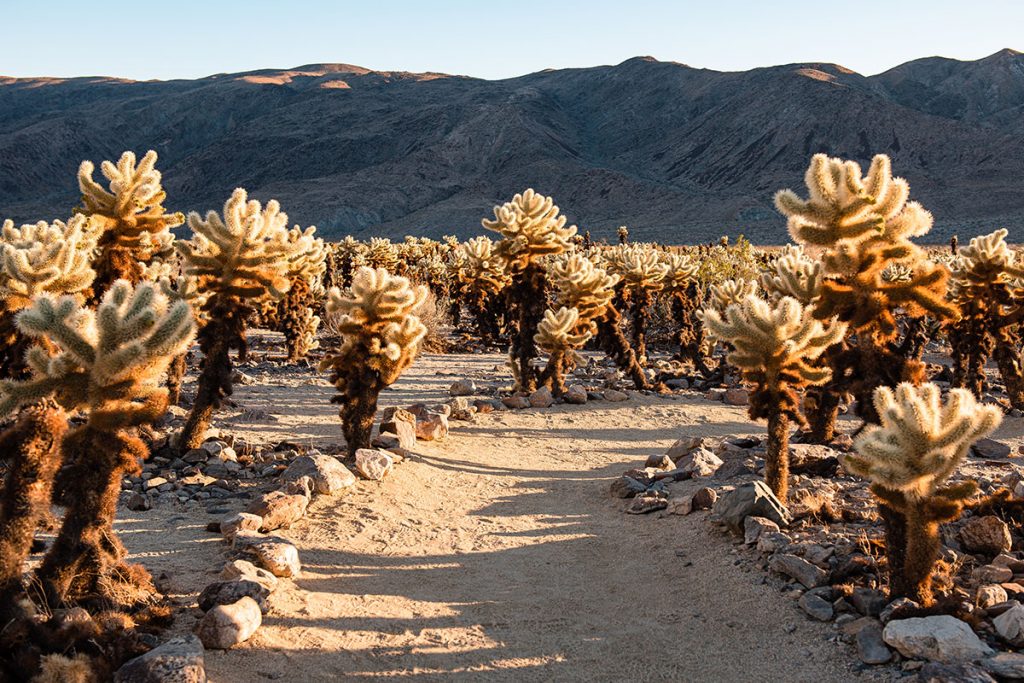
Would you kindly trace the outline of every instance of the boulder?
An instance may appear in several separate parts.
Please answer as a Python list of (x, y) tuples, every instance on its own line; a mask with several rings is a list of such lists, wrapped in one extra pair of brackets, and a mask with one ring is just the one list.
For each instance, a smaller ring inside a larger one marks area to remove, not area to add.
[(681, 437), (670, 447), (666, 453), (673, 461), (677, 461), (691, 452), (703, 446), (705, 441), (703, 437)]
[(1000, 679), (1011, 680), (1024, 680), (1024, 654), (1016, 652), (1001, 652), (993, 656), (980, 661), (980, 666), (990, 674)]
[(417, 429), (417, 417), (409, 411), (399, 408), (387, 408), (383, 413), (379, 430), (379, 434), (392, 433), (398, 438), (399, 446), (408, 450), (414, 449), (416, 445)]
[(252, 636), (262, 623), (262, 613), (256, 601), (249, 597), (243, 597), (235, 603), (215, 606), (206, 613), (197, 626), (196, 632), (205, 647), (213, 649), (228, 649), (245, 641)]
[(646, 491), (646, 486), (632, 477), (623, 475), (611, 481), (610, 490), (612, 496), (618, 498), (631, 498)]
[(245, 512), (262, 517), (263, 521), (260, 531), (267, 532), (287, 527), (302, 518), (305, 514), (309, 504), (309, 497), (303, 494), (275, 491), (265, 494), (252, 502), (246, 507)]
[(779, 532), (780, 528), (777, 523), (765, 518), (756, 516), (747, 516), (743, 522), (744, 534), (744, 542), (749, 545), (755, 545), (763, 534), (770, 532)]
[(858, 630), (855, 637), (857, 652), (861, 661), (867, 664), (876, 665), (888, 663), (892, 658), (892, 653), (883, 640), (882, 629), (881, 625), (877, 623), (872, 623)]
[(752, 515), (766, 518), (781, 526), (787, 526), (790, 521), (789, 513), (767, 485), (759, 480), (741, 485), (719, 497), (714, 507), (714, 515), (734, 532), (742, 533), (744, 519)]
[(686, 454), (676, 461), (676, 466), (680, 473), (682, 478), (699, 477), (707, 477), (713, 475), (723, 464), (723, 460), (709, 450), (700, 448)]
[(964, 524), (960, 531), (960, 539), (966, 549), (971, 552), (992, 555), (1008, 552), (1012, 546), (1012, 540), (1010, 530), (1007, 524), (995, 515), (987, 515), (979, 517), (971, 517)]
[(360, 475), (367, 479), (374, 481), (382, 481), (391, 471), (393, 467), (393, 459), (390, 454), (384, 451), (372, 449), (357, 449), (355, 456), (355, 461), (356, 469)]
[(1000, 638), (1013, 646), (1018, 647), (1024, 644), (1024, 606), (1017, 604), (1004, 612), (993, 619), (993, 625)]
[(717, 500), (718, 495), (715, 490), (708, 487), (702, 487), (692, 496), (692, 510), (707, 510), (712, 508)]
[(304, 476), (308, 476), (312, 479), (315, 493), (327, 495), (335, 495), (353, 486), (356, 482), (356, 477), (348, 468), (334, 457), (316, 452), (312, 452), (294, 459), (282, 475), (284, 481), (294, 481)]
[(146, 653), (123, 664), (114, 675), (114, 683), (206, 683), (207, 679), (205, 671), (204, 648), (200, 638), (194, 635), (187, 635), (169, 640)]
[(993, 654), (993, 650), (986, 645), (974, 632), (968, 624), (950, 615), (937, 615), (933, 616), (892, 620), (888, 622), (883, 630), (883, 639), (890, 646), (897, 649), (904, 657), (949, 663), (969, 662), (978, 660)]
[(974, 442), (970, 449), (972, 454), (976, 457), (988, 459), (1004, 459), (1010, 456), (1011, 450), (1008, 445), (990, 438), (983, 438)]
[(234, 579), (236, 580), (219, 581), (209, 585), (202, 591), (198, 599), (198, 607), (205, 612), (218, 605), (227, 605), (236, 603), (244, 597), (249, 597), (256, 601), (264, 613), (267, 608), (267, 599), (271, 591), (260, 583), (247, 579)]

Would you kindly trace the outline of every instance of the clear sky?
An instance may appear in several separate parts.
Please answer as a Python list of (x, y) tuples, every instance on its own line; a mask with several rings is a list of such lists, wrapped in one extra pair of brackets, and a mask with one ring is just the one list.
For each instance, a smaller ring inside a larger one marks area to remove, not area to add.
[(1024, 50), (1024, 0), (862, 0), (855, 2), (788, 0), (605, 0), (575, 1), (363, 0), (359, 2), (316, 0), (271, 1), (267, 0), (150, 0), (89, 2), (85, 0), (0, 0), (0, 76), (60, 76), (105, 75), (142, 79), (192, 78), (217, 73), (337, 61), (382, 70), (435, 71), (499, 79), (549, 68), (614, 64), (639, 54), (711, 69), (732, 70), (803, 61), (831, 61), (871, 75), (917, 57), (938, 55), (973, 60), (1007, 47)]

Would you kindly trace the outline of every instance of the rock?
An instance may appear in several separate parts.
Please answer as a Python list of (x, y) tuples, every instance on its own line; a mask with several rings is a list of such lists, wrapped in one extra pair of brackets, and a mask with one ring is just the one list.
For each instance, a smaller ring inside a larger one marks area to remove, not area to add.
[(391, 471), (393, 467), (393, 460), (390, 454), (381, 450), (367, 449), (357, 449), (355, 456), (355, 463), (357, 471), (365, 478), (374, 481), (382, 481)]
[(780, 527), (776, 523), (766, 518), (755, 516), (747, 516), (743, 522), (744, 532), (744, 542), (749, 545), (756, 544), (762, 535), (767, 532), (780, 532)]
[(148, 480), (144, 482), (144, 488), (148, 491), (159, 488), (164, 485), (169, 483), (167, 479), (163, 477), (153, 477)]
[(272, 491), (253, 501), (246, 507), (245, 512), (262, 517), (263, 521), (260, 531), (267, 532), (288, 527), (304, 516), (309, 504), (309, 497), (305, 495), (288, 493), (280, 491)]
[(215, 606), (206, 613), (197, 626), (197, 634), (205, 647), (213, 649), (228, 649), (245, 641), (252, 636), (262, 623), (262, 613), (256, 601), (249, 597), (244, 597), (232, 604)]
[(892, 653), (883, 640), (881, 624), (873, 623), (860, 628), (856, 633), (855, 640), (859, 659), (866, 664), (876, 665), (888, 663), (892, 657)]
[(920, 605), (916, 602), (906, 597), (902, 597), (891, 601), (880, 613), (879, 618), (882, 624), (886, 624), (892, 619), (894, 615), (898, 615), (900, 612), (920, 609)]
[(949, 615), (938, 615), (925, 617), (891, 620), (883, 629), (883, 640), (906, 657), (948, 663), (971, 662), (993, 654), (992, 649), (982, 642), (967, 623)]
[(826, 583), (828, 574), (822, 569), (802, 558), (788, 553), (777, 553), (769, 560), (769, 566), (772, 570), (790, 577), (796, 580), (808, 589), (821, 586)]
[(1000, 603), (1006, 602), (1008, 598), (1007, 591), (1001, 586), (997, 584), (981, 585), (977, 590), (975, 600), (975, 604), (979, 607), (986, 609)]
[(1024, 680), (1024, 654), (1015, 652), (1001, 652), (993, 656), (980, 661), (981, 667), (990, 674), (1000, 679), (1015, 680)]
[(201, 610), (207, 611), (218, 605), (229, 605), (237, 602), (244, 597), (249, 597), (256, 601), (262, 611), (267, 611), (267, 599), (271, 591), (259, 582), (246, 579), (237, 579), (235, 580), (219, 581), (209, 585), (202, 591), (198, 599), (198, 605)]
[(718, 496), (716, 490), (706, 487), (702, 487), (692, 496), (692, 510), (707, 510), (712, 508), (717, 500)]
[(707, 477), (712, 475), (722, 466), (723, 462), (719, 457), (709, 450), (700, 448), (685, 455), (676, 462), (676, 466), (684, 478), (693, 477)]
[(264, 524), (262, 516), (244, 512), (240, 512), (229, 516), (221, 520), (219, 528), (221, 533), (229, 540), (232, 540), (238, 531), (259, 531)]
[(735, 406), (745, 406), (749, 404), (749, 393), (746, 389), (734, 387), (726, 390), (722, 399), (725, 404)]
[(114, 675), (114, 683), (206, 683), (207, 679), (205, 671), (204, 650), (201, 640), (196, 635), (187, 635), (172, 639), (142, 655), (126, 662)]
[(1024, 560), (1021, 560), (1007, 553), (1003, 553), (994, 558), (991, 564), (1000, 567), (1007, 567), (1015, 574), (1024, 573)]
[(993, 624), (997, 633), (1003, 640), (1012, 645), (1018, 647), (1024, 644), (1024, 606), (1017, 604), (993, 619)]
[(666, 455), (649, 455), (644, 466), (646, 468), (652, 468), (664, 471), (670, 471), (675, 469), (676, 467), (675, 463)]
[(533, 392), (529, 397), (530, 406), (538, 408), (546, 408), (551, 406), (555, 400), (549, 387), (541, 387)]
[(588, 397), (586, 389), (582, 385), (577, 384), (569, 386), (563, 397), (566, 403), (580, 405), (587, 403)]
[(294, 459), (281, 476), (284, 481), (294, 481), (304, 476), (308, 476), (312, 479), (315, 492), (319, 494), (334, 495), (348, 489), (356, 483), (356, 477), (348, 468), (334, 457), (316, 452), (312, 452)]
[(680, 498), (673, 498), (668, 501), (668, 505), (666, 509), (666, 514), (685, 516), (690, 514), (693, 510), (693, 496), (684, 496)]
[(715, 504), (714, 513), (721, 521), (734, 531), (738, 533), (742, 532), (744, 519), (752, 515), (766, 518), (781, 526), (788, 525), (790, 520), (788, 511), (781, 503), (767, 485), (759, 480), (741, 485), (720, 497)]
[(210, 457), (210, 453), (206, 449), (200, 448), (188, 450), (182, 458), (183, 461), (189, 464), (201, 464), (207, 462)]
[(132, 493), (128, 498), (125, 504), (126, 508), (131, 511), (146, 511), (152, 509), (152, 502), (149, 496), (139, 493)]
[(646, 491), (646, 486), (635, 479), (626, 475), (622, 475), (612, 481), (610, 488), (611, 496), (618, 498), (631, 498)]
[(390, 433), (398, 437), (400, 447), (410, 450), (415, 449), (417, 434), (417, 417), (409, 411), (399, 408), (387, 408), (382, 414), (382, 419), (379, 428), (379, 434)]
[(916, 677), (917, 683), (996, 683), (996, 681), (981, 668), (972, 664), (963, 663), (957, 664), (948, 664), (937, 662), (932, 662), (922, 666)]
[(975, 442), (971, 447), (971, 453), (976, 457), (988, 459), (1004, 459), (1010, 456), (1011, 450), (1009, 446), (1005, 444), (990, 438), (984, 438)]
[(474, 405), (470, 404), (469, 399), (465, 397), (456, 397), (448, 404), (451, 410), (450, 419), (467, 421), (471, 421), (478, 410)]
[(960, 539), (966, 549), (971, 552), (995, 555), (1009, 551), (1013, 545), (1010, 530), (1007, 524), (998, 517), (993, 515), (985, 515), (985, 516), (969, 518), (960, 530)]
[(979, 567), (973, 570), (972, 574), (972, 578), (980, 584), (1003, 583), (1010, 581), (1013, 576), (1013, 571), (1008, 567), (991, 564)]
[(651, 493), (645, 493), (634, 498), (625, 511), (629, 514), (646, 514), (660, 510), (665, 510), (668, 506), (668, 500), (663, 496)]
[(787, 547), (791, 544), (791, 540), (789, 536), (784, 533), (778, 532), (766, 532), (761, 535), (757, 542), (757, 550), (763, 554), (772, 554)]
[(278, 580), (276, 576), (267, 570), (256, 566), (250, 562), (245, 560), (237, 559), (227, 563), (219, 574), (220, 579), (227, 580), (242, 579), (258, 583), (272, 593), (277, 588)]
[(806, 592), (799, 598), (799, 605), (806, 613), (814, 619), (821, 621), (829, 621), (833, 618), (834, 612), (832, 604), (828, 601), (810, 592)]
[(477, 389), (474, 381), (470, 379), (463, 379), (452, 383), (449, 389), (449, 394), (454, 397), (470, 396), (476, 393)]
[(706, 392), (705, 397), (707, 400), (714, 401), (723, 401), (727, 389), (719, 388), (712, 388)]
[(448, 417), (442, 413), (431, 411), (425, 413), (417, 416), (416, 427), (416, 437), (421, 440), (428, 441), (437, 441), (445, 439), (449, 432), (449, 426)]
[(502, 399), (502, 404), (511, 409), (522, 409), (530, 407), (530, 403), (529, 399), (523, 396), (510, 396)]
[(388, 450), (394, 448), (400, 448), (400, 440), (398, 436), (389, 432), (384, 432), (374, 436), (371, 440), (371, 447), (383, 450)]
[(684, 456), (697, 449), (702, 447), (705, 441), (703, 437), (682, 437), (675, 442), (668, 450), (666, 455), (674, 461), (677, 461)]
[(275, 577), (289, 577), (296, 576), (300, 570), (298, 551), (293, 544), (279, 537), (258, 535), (251, 532), (238, 532), (235, 537), (234, 545), (248, 553), (255, 556), (259, 565), (271, 572)]
[(604, 400), (611, 402), (622, 402), (629, 399), (629, 395), (625, 392), (613, 389), (608, 389), (604, 391)]
[(888, 602), (886, 595), (880, 590), (857, 586), (853, 592), (849, 599), (857, 611), (865, 616), (878, 617)]

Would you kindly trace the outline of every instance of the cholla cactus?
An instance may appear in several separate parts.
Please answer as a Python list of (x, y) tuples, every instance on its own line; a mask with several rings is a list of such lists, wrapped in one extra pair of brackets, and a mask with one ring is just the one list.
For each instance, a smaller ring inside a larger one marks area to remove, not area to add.
[(756, 296), (758, 291), (757, 281), (742, 279), (731, 279), (715, 285), (711, 285), (708, 307), (721, 314), (731, 305), (739, 303), (752, 296)]
[(464, 299), (473, 317), (480, 335), (485, 340), (496, 341), (501, 332), (502, 303), (502, 294), (511, 283), (512, 277), (507, 269), (505, 260), (496, 253), (492, 240), (484, 235), (469, 240), (457, 249), (456, 263), (458, 264), (456, 275)]
[[(551, 277), (556, 289), (556, 305), (576, 310), (580, 316), (577, 332), (583, 331), (579, 325), (585, 325), (587, 330), (595, 330), (594, 335), (601, 349), (613, 359), (621, 370), (629, 375), (638, 389), (647, 389), (651, 386), (628, 341), (621, 329), (621, 314), (612, 303), (620, 276), (608, 273), (589, 258), (579, 253), (574, 253), (555, 261), (551, 268)], [(545, 376), (551, 376), (551, 370), (545, 370)]]
[(917, 387), (903, 382), (894, 391), (886, 386), (877, 389), (873, 398), (882, 424), (868, 427), (853, 443), (858, 454), (846, 456), (844, 467), (869, 480), (886, 524), (888, 561), (890, 576), (890, 598), (908, 597), (927, 607), (932, 603), (931, 573), (941, 547), (938, 530), (939, 524), (957, 519), (967, 500), (978, 491), (974, 481), (945, 484), (963, 460), (972, 443), (995, 430), (1002, 418), (998, 407), (982, 405), (965, 389), (953, 389), (943, 404), (938, 386), (930, 383)]
[(18, 331), (14, 323), (14, 314), (30, 305), (34, 297), (44, 294), (84, 296), (93, 283), (95, 272), (91, 265), (98, 235), (95, 225), (85, 217), (76, 215), (66, 223), (59, 221), (51, 223), (41, 222), (17, 227), (10, 221), (5, 221), (0, 229), (0, 378), (20, 375), (25, 369), (23, 362), (28, 342)]
[(1024, 318), (1024, 289), (1019, 281), (1024, 277), (1024, 266), (1005, 242), (1008, 231), (1001, 229), (987, 235), (974, 238), (953, 262), (951, 298), (961, 310), (961, 319), (948, 323), (947, 330), (953, 353), (954, 367), (953, 386), (968, 388), (980, 398), (984, 384), (984, 365), (989, 356), (994, 356), (1003, 378), (1011, 405), (1018, 409), (1024, 409), (1024, 377), (1021, 370), (1019, 322)]
[[(815, 315), (822, 320), (834, 317), (849, 324), (850, 331), (856, 333), (858, 345), (831, 356), (834, 380), (831, 390), (837, 394), (848, 391), (856, 396), (859, 415), (869, 422), (878, 422), (870, 396), (878, 386), (893, 386), (902, 381), (919, 382), (923, 377), (923, 365), (891, 346), (899, 332), (897, 313), (916, 319), (929, 315), (941, 321), (957, 317), (956, 309), (944, 300), (949, 271), (940, 265), (928, 261), (922, 249), (909, 241), (930, 231), (933, 217), (916, 202), (908, 202), (909, 186), (904, 179), (892, 177), (889, 157), (876, 155), (865, 177), (855, 162), (830, 158), (820, 153), (813, 157), (805, 178), (810, 196), (805, 201), (789, 190), (780, 191), (775, 198), (776, 207), (787, 217), (791, 236), (801, 244), (821, 246), (823, 279), (820, 294), (814, 302)], [(882, 274), (896, 265), (906, 266), (912, 273), (908, 279), (886, 281)]]
[(18, 316), (18, 325), (24, 334), (46, 340), (58, 350), (53, 355), (37, 345), (27, 354), (32, 376), (22, 381), (0, 381), (0, 416), (51, 396), (64, 408), (84, 412), (86, 421), (73, 429), (63, 441), (65, 466), (57, 480), (57, 500), (68, 508), (60, 532), (38, 571), (53, 605), (97, 597), (121, 605), (124, 593), (115, 584), (134, 584), (144, 591), (152, 590), (144, 570), (124, 565), (125, 550), (117, 540), (112, 525), (123, 476), (139, 472), (139, 462), (149, 451), (133, 430), (159, 418), (167, 408), (167, 391), (160, 383), (171, 359), (190, 344), (195, 332), (194, 318), (185, 301), (169, 302), (154, 285), (145, 282), (134, 288), (125, 281), (118, 281), (106, 292), (96, 311), (84, 307), (71, 295), (56, 299), (44, 294)]
[(321, 319), (312, 312), (317, 299), (324, 294), (323, 279), (325, 273), (327, 252), (323, 240), (315, 237), (316, 227), (310, 227), (303, 231), (296, 227), (289, 232), (290, 252), (288, 273), (289, 291), (276, 303), (276, 328), (284, 334), (288, 362), (295, 362), (305, 357), (316, 345), (316, 334)]
[(128, 151), (124, 152), (116, 164), (105, 160), (101, 165), (101, 171), (109, 183), (109, 191), (93, 180), (94, 164), (90, 161), (82, 161), (78, 174), (78, 181), (82, 196), (82, 206), (75, 211), (94, 218), (100, 228), (99, 246), (100, 252), (96, 263), (95, 300), (117, 279), (124, 279), (134, 284), (142, 280), (141, 265), (149, 263), (156, 255), (170, 252), (173, 236), (169, 229), (184, 223), (184, 216), (180, 213), (166, 213), (163, 204), (166, 194), (162, 187), (160, 172), (156, 170), (157, 154), (151, 150), (137, 164), (135, 153)]
[(293, 239), (287, 228), (288, 218), (274, 199), (264, 207), (256, 200), (248, 200), (246, 191), (238, 187), (224, 205), (223, 218), (211, 210), (204, 219), (197, 213), (190, 214), (188, 222), (194, 233), (192, 240), (178, 242), (175, 246), (182, 258), (185, 275), (194, 281), (197, 289), (209, 295), (201, 311), (205, 322), (199, 334), (200, 347), (204, 355), (195, 402), (177, 443), (183, 452), (197, 447), (201, 444), (215, 408), (232, 391), (230, 349), (244, 349), (246, 320), (263, 302), (281, 299), (290, 287), (289, 266), (307, 249), (312, 238)]
[(354, 275), (350, 295), (332, 288), (327, 309), (329, 314), (336, 319), (336, 327), (343, 337), (342, 346), (335, 352), (326, 355), (320, 366), (321, 370), (329, 370), (338, 394), (332, 401), (342, 404), (340, 411), (345, 439), (351, 457), (358, 449), (368, 447), (380, 391), (394, 382), (411, 363), (427, 330), (415, 313), (427, 298), (428, 290), (421, 286), (413, 287), (406, 278), (389, 274), (386, 270), (362, 267)]
[(561, 307), (556, 311), (548, 309), (539, 325), (534, 339), (540, 348), (549, 353), (549, 360), (545, 371), (542, 375), (542, 381), (550, 379), (553, 395), (560, 396), (566, 392), (565, 377), (567, 369), (574, 364), (575, 350), (584, 346), (591, 338), (596, 330), (596, 323), (581, 318), (579, 311), (574, 308)]
[(364, 259), (367, 266), (374, 269), (382, 268), (390, 272), (395, 272), (399, 267), (401, 263), (398, 250), (394, 244), (389, 239), (385, 238), (372, 237), (364, 250)]
[(668, 269), (665, 279), (665, 290), (671, 297), (671, 309), (677, 328), (673, 338), (680, 347), (675, 357), (679, 360), (690, 361), (699, 372), (706, 376), (710, 373), (703, 351), (706, 345), (703, 323), (697, 314), (704, 304), (704, 289), (698, 277), (699, 265), (688, 254), (673, 252), (662, 252), (660, 257)]
[(495, 219), (482, 221), (483, 227), (503, 235), (495, 247), (495, 253), (505, 261), (505, 269), (513, 279), (507, 290), (508, 319), (514, 326), (510, 351), (510, 361), (519, 391), (533, 391), (536, 386), (536, 375), (531, 363), (536, 354), (536, 347), (533, 337), (545, 309), (546, 272), (541, 260), (545, 256), (560, 254), (571, 249), (571, 240), (577, 231), (575, 226), (566, 226), (567, 218), (561, 215), (553, 200), (528, 189), (505, 204), (494, 208)]
[(761, 288), (767, 293), (769, 300), (774, 301), (787, 296), (795, 299), (805, 306), (813, 304), (820, 295), (823, 277), (821, 263), (806, 256), (802, 246), (787, 245), (771, 265), (771, 269), (761, 274), (759, 281)]
[(617, 236), (619, 244), (624, 245), (628, 243), (629, 231), (627, 226), (620, 226), (617, 230)]
[(633, 244), (620, 246), (611, 250), (607, 256), (607, 269), (620, 276), (620, 284), (625, 302), (630, 305), (632, 328), (632, 346), (642, 364), (646, 362), (646, 333), (655, 293), (662, 291), (669, 268), (656, 250), (646, 245)]
[(752, 385), (749, 413), (752, 419), (768, 419), (768, 449), (766, 457), (766, 481), (782, 502), (786, 501), (788, 490), (788, 442), (790, 421), (802, 424), (805, 420), (800, 412), (798, 390), (806, 386), (822, 384), (830, 379), (829, 368), (817, 367), (813, 362), (844, 336), (846, 324), (833, 321), (827, 328), (814, 318), (811, 309), (804, 307), (795, 299), (785, 296), (773, 305), (753, 294), (740, 301), (730, 305), (722, 316), (713, 309), (706, 309), (703, 319), (710, 335), (731, 345), (734, 349), (727, 357), (728, 362), (739, 368), (745, 381)]

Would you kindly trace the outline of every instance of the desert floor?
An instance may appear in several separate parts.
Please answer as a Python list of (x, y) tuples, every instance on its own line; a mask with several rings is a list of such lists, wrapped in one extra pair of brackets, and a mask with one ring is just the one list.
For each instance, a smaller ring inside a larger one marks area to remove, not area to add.
[[(704, 511), (687, 516), (627, 515), (607, 491), (611, 479), (684, 435), (740, 435), (762, 431), (739, 409), (694, 396), (656, 397), (633, 394), (628, 401), (489, 413), (469, 422), (452, 421), (452, 432), (445, 442), (424, 443), (382, 483), (361, 481), (344, 496), (316, 498), (306, 518), (280, 533), (298, 546), (304, 569), (296, 580), (282, 580), (262, 627), (252, 639), (231, 651), (206, 653), (207, 672), (215, 683), (268, 680), (325, 681), (404, 677), (418, 680), (755, 681), (823, 681), (879, 680), (890, 670), (861, 671), (848, 646), (828, 641), (837, 635), (833, 626), (813, 623), (742, 556), (734, 540), (711, 527)], [(314, 369), (283, 369), (270, 375), (246, 369), (259, 383), (235, 388), (238, 407), (220, 414), (217, 425), (240, 438), (271, 443), (284, 439), (330, 449), (342, 440), (329, 384)], [(119, 529), (134, 558), (145, 563), (185, 603), (214, 578), (230, 552), (219, 535), (205, 531), (206, 523), (220, 518), (191, 503), (189, 507), (159, 506), (147, 512), (121, 511)], [(445, 401), (450, 383), (463, 377), (494, 384), (501, 355), (424, 355), (382, 399), (382, 406)], [(190, 630), (199, 611), (191, 610), (178, 620), (177, 630)]]

